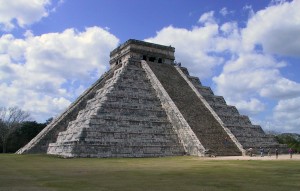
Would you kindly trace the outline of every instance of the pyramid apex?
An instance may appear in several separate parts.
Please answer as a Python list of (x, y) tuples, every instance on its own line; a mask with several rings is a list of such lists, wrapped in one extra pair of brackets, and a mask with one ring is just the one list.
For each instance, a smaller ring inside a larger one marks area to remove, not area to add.
[(129, 39), (124, 43), (119, 46), (110, 53), (110, 63), (111, 67), (112, 67), (119, 64), (120, 63), (124, 62), (130, 58), (132, 58), (140, 60), (144, 60), (152, 62), (163, 63), (170, 64), (174, 62), (175, 58), (174, 54), (175, 50), (175, 48), (171, 46), (167, 46), (139, 40), (133, 39)]

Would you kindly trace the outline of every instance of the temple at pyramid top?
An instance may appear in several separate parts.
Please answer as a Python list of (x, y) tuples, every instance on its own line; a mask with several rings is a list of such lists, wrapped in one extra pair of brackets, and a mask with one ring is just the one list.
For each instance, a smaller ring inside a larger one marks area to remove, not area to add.
[(130, 39), (110, 53), (110, 69), (105, 73), (90, 87), (71, 104), (63, 113), (56, 118), (25, 146), (16, 153), (44, 153), (66, 157), (152, 157), (188, 155), (197, 156), (218, 155), (216, 156), (243, 155), (251, 148), (252, 152), (256, 152), (260, 148), (281, 149), (281, 145), (272, 136), (266, 135), (259, 125), (253, 125), (248, 116), (241, 115), (235, 106), (228, 105), (223, 97), (214, 94), (211, 88), (201, 84), (199, 78), (190, 75), (188, 69), (174, 63), (174, 58), (175, 47), (166, 46)]
[(174, 47), (155, 44), (138, 40), (130, 39), (115, 49), (110, 53), (110, 63), (111, 67), (113, 67), (119, 63), (123, 62), (129, 58), (133, 58), (152, 62), (169, 64), (174, 63), (175, 57), (174, 55), (175, 49)]

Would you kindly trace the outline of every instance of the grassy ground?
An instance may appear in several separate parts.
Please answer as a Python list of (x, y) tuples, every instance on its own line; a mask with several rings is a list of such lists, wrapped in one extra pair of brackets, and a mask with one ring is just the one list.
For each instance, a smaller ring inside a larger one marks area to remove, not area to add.
[(174, 191), (179, 190), (251, 190), (290, 190), (300, 190), (300, 161), (259, 161), (225, 160), (204, 160), (194, 157), (147, 158), (135, 159), (64, 159), (43, 155), (16, 155), (0, 154), (0, 190), (69, 190), (120, 190), (129, 191), (140, 190), (144, 191), (151, 190), (170, 190)]

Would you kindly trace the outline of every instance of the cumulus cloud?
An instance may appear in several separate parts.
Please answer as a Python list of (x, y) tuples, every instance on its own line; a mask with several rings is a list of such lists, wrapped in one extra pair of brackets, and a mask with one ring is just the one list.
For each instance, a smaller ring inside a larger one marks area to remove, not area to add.
[(21, 27), (24, 27), (40, 20), (44, 17), (47, 17), (49, 13), (46, 7), (50, 5), (51, 4), (51, 0), (34, 0), (30, 1), (24, 0), (0, 0), (0, 28), (7, 31), (13, 29), (17, 25)]
[[(214, 81), (217, 85), (217, 93), (224, 96), (229, 98), (232, 100), (246, 98), (252, 96), (262, 95), (265, 96), (272, 94), (271, 91), (273, 85), (278, 82), (282, 78), (280, 74), (279, 68), (285, 65), (284, 63), (276, 62), (276, 60), (270, 56), (263, 55), (259, 54), (250, 53), (248, 54), (239, 54), (237, 58), (230, 60), (224, 65), (222, 73), (220, 75), (213, 78)], [(270, 94), (266, 93), (269, 92)]]
[(276, 128), (279, 130), (285, 129), (286, 131), (291, 132), (299, 133), (300, 119), (300, 95), (299, 97), (280, 101), (278, 103), (274, 109), (274, 121), (277, 123)]
[(171, 45), (176, 48), (176, 53), (175, 51), (177, 61), (180, 61), (190, 68), (191, 72), (199, 76), (204, 78), (212, 75), (213, 68), (222, 63), (223, 61), (222, 57), (219, 57), (215, 55), (210, 55), (211, 51), (214, 50), (215, 43), (214, 39), (218, 36), (219, 31), (218, 26), (213, 20), (213, 12), (209, 12), (202, 15), (199, 20), (205, 24), (203, 27), (195, 26), (190, 30), (183, 28), (178, 28), (171, 26), (166, 27), (159, 31), (156, 36), (151, 38), (145, 39), (145, 41), (161, 44), (167, 45)]
[(44, 120), (60, 112), (70, 104), (78, 95), (84, 89), (96, 80), (102, 73), (108, 69), (109, 57), (109, 51), (116, 47), (119, 41), (116, 37), (104, 29), (97, 27), (90, 27), (81, 32), (74, 29), (68, 29), (60, 33), (50, 33), (39, 36), (35, 36), (28, 31), (25, 39), (18, 39), (9, 33), (0, 37), (0, 105), (11, 106), (19, 106), (28, 111), (38, 120)]
[[(246, 100), (234, 101), (235, 103), (235, 107), (236, 105), (237, 109), (238, 107), (240, 112), (252, 115), (258, 114), (259, 112), (264, 111), (266, 105), (259, 100), (255, 98), (251, 98), (250, 100)], [(230, 100), (229, 101), (230, 103)]]
[[(178, 28), (172, 26), (166, 27), (157, 32), (156, 36), (146, 39), (147, 41), (169, 45), (176, 47), (176, 58), (186, 66), (193, 75), (199, 76), (202, 80), (205, 78), (213, 78), (213, 86), (216, 94), (224, 96), (229, 104), (236, 105), (242, 114), (249, 114), (251, 117), (263, 112), (269, 115), (264, 117), (267, 120), (273, 119), (273, 121), (268, 121), (268, 124), (280, 124), (275, 119), (279, 119), (279, 109), (274, 110), (273, 114), (269, 112), (274, 106), (274, 102), (278, 104), (277, 108), (288, 100), (292, 100), (300, 96), (300, 83), (287, 78), (282, 74), (282, 69), (288, 65), (288, 61), (283, 57), (277, 56), (299, 56), (300, 45), (299, 38), (300, 28), (299, 24), (300, 12), (300, 1), (278, 1), (272, 3), (264, 9), (254, 13), (251, 5), (244, 6), (244, 10), (249, 13), (249, 17), (245, 27), (241, 28), (236, 21), (224, 23), (217, 23), (213, 11), (208, 12), (201, 15), (196, 26), (194, 26), (190, 29)], [(288, 120), (292, 123), (286, 127), (293, 128), (297, 132), (297, 124), (295, 120)], [(224, 7), (219, 13), (226, 16), (229, 11)], [(282, 131), (285, 131), (285, 126), (280, 125)], [(289, 116), (281, 115), (281, 120), (285, 117)], [(257, 121), (264, 121), (261, 119), (254, 119)]]
[(207, 12), (202, 15), (201, 16), (198, 21), (200, 23), (202, 23), (206, 25), (211, 24), (217, 23), (216, 22), (214, 15), (214, 11), (209, 11), (211, 12)]
[(247, 23), (247, 27), (242, 31), (243, 39), (243, 45), (249, 49), (253, 49), (257, 44), (261, 45), (263, 49), (266, 53), (276, 54), (286, 56), (300, 56), (300, 15), (300, 1), (294, 1), (290, 2), (282, 2), (278, 4), (270, 6), (263, 10), (258, 11)]
[(248, 12), (248, 16), (250, 19), (253, 15), (254, 16), (255, 13), (251, 5), (245, 5), (243, 8), (244, 11)]
[(260, 94), (261, 96), (270, 98), (282, 100), (280, 99), (288, 99), (300, 96), (300, 84), (296, 82), (290, 80), (283, 77), (280, 77), (282, 78), (278, 78), (273, 84), (268, 84), (263, 88), (261, 89)]
[[(228, 49), (235, 56), (226, 62), (221, 73), (213, 78), (216, 85), (217, 93), (225, 96), (229, 101), (229, 103), (236, 104), (241, 111), (247, 114), (263, 111), (264, 107), (257, 106), (252, 108), (248, 105), (250, 108), (245, 108), (242, 103), (252, 99), (260, 99), (265, 101), (268, 99), (279, 101), (271, 117), (273, 121), (271, 121), (273, 127), (277, 130), (299, 132), (297, 117), (298, 110), (285, 110), (283, 113), (283, 104), (288, 104), (296, 99), (300, 96), (300, 83), (288, 79), (282, 75), (281, 68), (287, 65), (284, 61), (279, 60), (275, 55), (288, 56), (299, 56), (299, 41), (298, 36), (299, 31), (300, 13), (298, 12), (300, 3), (299, 1), (286, 2), (282, 1), (270, 4), (270, 6), (251, 15), (245, 28), (239, 30), (233, 38), (221, 39), (220, 42), (238, 42), (234, 39), (240, 39), (240, 43), (234, 43), (238, 46), (233, 46), (229, 43), (224, 43), (223, 50), (226, 50), (226, 44)], [(224, 26), (224, 31), (232, 31), (230, 26)], [(262, 49), (256, 49), (259, 45)]]
[(230, 11), (226, 8), (228, 7), (223, 7), (219, 12), (221, 15), (225, 17), (226, 16), (230, 14), (233, 14), (234, 12), (235, 11)]

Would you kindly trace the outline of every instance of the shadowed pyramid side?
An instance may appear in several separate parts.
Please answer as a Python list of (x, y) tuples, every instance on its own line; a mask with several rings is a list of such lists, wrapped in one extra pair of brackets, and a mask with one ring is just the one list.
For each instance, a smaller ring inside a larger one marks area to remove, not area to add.
[(206, 150), (210, 150), (217, 155), (242, 155), (243, 149), (238, 148), (236, 144), (238, 141), (235, 143), (224, 129), (220, 123), (199, 98), (186, 81), (180, 74), (177, 70), (174, 65), (162, 64), (152, 62), (148, 62), (149, 66), (153, 71), (174, 102), (194, 132), (203, 146)]
[(200, 81), (197, 77), (190, 76), (187, 68), (180, 67), (180, 69), (192, 83), (197, 90), (203, 97), (220, 118), (224, 124), (231, 132), (236, 138), (245, 150), (251, 148), (255, 150), (261, 147), (266, 148), (277, 148), (284, 147), (284, 145), (280, 145), (273, 136), (266, 135), (261, 126), (252, 124), (248, 116), (240, 115), (240, 114), (235, 106), (231, 106), (226, 103), (225, 99), (221, 96), (214, 95), (214, 94), (210, 87), (203, 86)]

